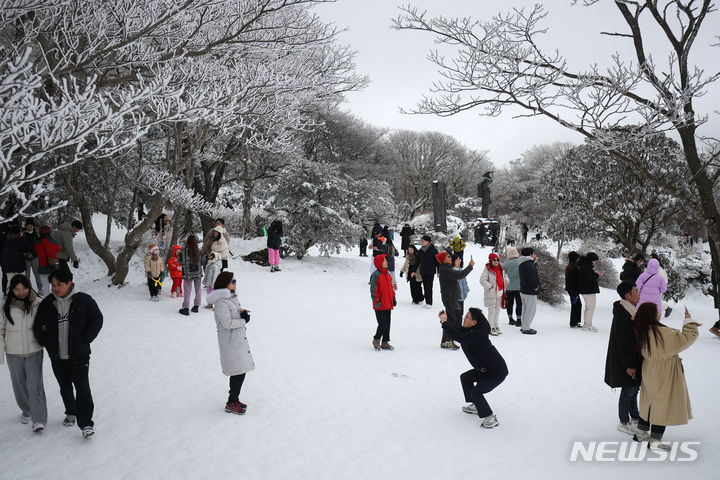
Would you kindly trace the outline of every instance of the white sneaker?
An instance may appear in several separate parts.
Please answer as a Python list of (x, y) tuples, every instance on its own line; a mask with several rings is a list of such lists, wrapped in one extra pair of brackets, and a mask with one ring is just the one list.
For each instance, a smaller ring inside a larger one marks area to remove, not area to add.
[(500, 327), (496, 328), (496, 332), (498, 335), (502, 335), (504, 333), (498, 328)]
[(87, 426), (82, 429), (81, 434), (83, 439), (86, 439), (94, 435), (94, 428), (91, 426)]
[(482, 428), (491, 428), (495, 427), (499, 425), (499, 422), (494, 414), (492, 414), (489, 416), (484, 418), (481, 424)]
[(494, 336), (498, 336), (498, 329), (493, 327), (492, 329), (491, 327), (490, 335)]
[(466, 413), (471, 414), (477, 415), (478, 412), (474, 403), (468, 403), (468, 404), (462, 407), (462, 411)]
[(648, 441), (648, 446), (650, 450), (657, 451), (671, 451), (671, 445), (660, 440), (651, 437)]
[(29, 414), (21, 413), (20, 420), (22, 424), (27, 424), (31, 422), (31, 417)]
[(71, 427), (69, 426), (74, 426), (76, 422), (76, 417), (73, 415), (66, 415), (66, 416), (63, 422), (63, 425), (66, 426)]
[(33, 426), (33, 432), (34, 432), (38, 433), (43, 431), (45, 427), (45, 425), (41, 423), (34, 423)]
[(595, 327), (591, 325), (583, 325), (582, 330), (587, 331), (594, 332), (598, 332), (598, 329)]
[(424, 303), (424, 308), (429, 309), (433, 308), (432, 307), (432, 305), (426, 303), (425, 305)]
[(640, 430), (636, 430), (636, 432), (633, 438), (635, 440), (641, 442), (648, 441), (650, 438), (650, 433), (647, 431)]
[(619, 423), (617, 427), (617, 430), (624, 433), (631, 435), (635, 435), (637, 431), (630, 421), (626, 423)]

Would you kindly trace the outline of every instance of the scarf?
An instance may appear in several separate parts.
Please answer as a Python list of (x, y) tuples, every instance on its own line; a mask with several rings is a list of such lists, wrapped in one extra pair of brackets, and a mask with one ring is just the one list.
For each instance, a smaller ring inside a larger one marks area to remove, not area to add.
[(492, 267), (491, 263), (494, 258), (500, 258), (496, 254), (492, 253), (489, 257), (490, 262), (486, 265), (488, 270), (494, 272), (496, 276), (496, 282), (498, 291), (502, 290), (504, 291), (505, 289), (503, 277), (503, 270), (498, 261), (497, 267)]
[(620, 299), (620, 305), (630, 314), (633, 320), (635, 315), (637, 311), (637, 308), (628, 301), (624, 299)]

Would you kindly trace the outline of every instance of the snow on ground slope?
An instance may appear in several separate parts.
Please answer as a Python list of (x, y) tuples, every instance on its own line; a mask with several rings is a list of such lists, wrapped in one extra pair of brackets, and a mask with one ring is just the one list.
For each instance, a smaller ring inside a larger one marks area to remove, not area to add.
[[(230, 270), (236, 273), (241, 304), (253, 311), (247, 332), (257, 369), (248, 374), (240, 399), (249, 405), (247, 416), (224, 414), (228, 378), (221, 374), (212, 312), (204, 309), (188, 318), (177, 314), (181, 300), (170, 298), (166, 287), (160, 302), (151, 304), (140, 266), (129, 278), (129, 287), (108, 289), (101, 262), (90, 253), (81, 234), (75, 241), (83, 261), (76, 278), (78, 287), (95, 296), (105, 316), (105, 326), (93, 346), (90, 373), (95, 405), (96, 436), (83, 442), (78, 429), (62, 427), (63, 407), (47, 356), (45, 360), (45, 382), (50, 421), (44, 434), (33, 434), (28, 426), (20, 424), (6, 366), (0, 367), (0, 449), (5, 459), (0, 478), (93, 479), (237, 478), (252, 479), (476, 478), (479, 473), (490, 478), (589, 478), (650, 474), (657, 478), (717, 478), (720, 418), (716, 410), (720, 389), (715, 375), (720, 344), (708, 331), (713, 313), (711, 300), (696, 294), (685, 300), (695, 317), (705, 319), (698, 342), (682, 354), (695, 417), (689, 425), (668, 428), (665, 439), (701, 441), (699, 459), (692, 463), (570, 463), (572, 441), (622, 441), (630, 438), (616, 430), (618, 393), (602, 383), (614, 291), (602, 290), (594, 323), (601, 331), (595, 334), (568, 328), (569, 305), (553, 309), (541, 303), (535, 322), (536, 336), (520, 335), (518, 327), (503, 326), (504, 334), (492, 340), (508, 363), (510, 375), (488, 398), (500, 421), (499, 428), (483, 430), (477, 417), (460, 412), (463, 401), (458, 375), (470, 367), (461, 351), (440, 350), (439, 287), (435, 282), (436, 309), (428, 310), (412, 305), (406, 280), (400, 278), (398, 306), (393, 313), (391, 335), (395, 352), (375, 352), (370, 343), (376, 327), (367, 284), (370, 260), (351, 252), (332, 258), (310, 256), (282, 261), (280, 274), (240, 260), (230, 260)], [(473, 254), (478, 264), (469, 278), (470, 296), (465, 306), (482, 306), (482, 290), (477, 279), (490, 251), (470, 244), (466, 255)], [(263, 247), (262, 238), (250, 242), (231, 242), (234, 254)], [(680, 305), (666, 322), (675, 327), (682, 325)]]

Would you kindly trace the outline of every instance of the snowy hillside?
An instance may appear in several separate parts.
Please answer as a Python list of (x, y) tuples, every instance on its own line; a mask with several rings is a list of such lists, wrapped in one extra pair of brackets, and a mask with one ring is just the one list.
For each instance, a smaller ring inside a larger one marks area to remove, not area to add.
[[(167, 287), (159, 303), (151, 303), (140, 268), (128, 277), (129, 287), (108, 289), (103, 267), (86, 246), (82, 234), (75, 239), (82, 262), (75, 281), (80, 289), (94, 295), (105, 316), (105, 325), (94, 345), (89, 374), (95, 402), (96, 436), (82, 441), (79, 430), (61, 426), (64, 408), (46, 355), (44, 374), (50, 421), (44, 434), (33, 434), (29, 426), (20, 424), (6, 365), (0, 368), (0, 449), (4, 456), (1, 479), (160, 479), (179, 478), (306, 479), (585, 478), (717, 478), (720, 419), (717, 410), (720, 388), (716, 375), (720, 342), (707, 331), (714, 315), (710, 298), (691, 292), (685, 304), (703, 323), (699, 340), (682, 355), (695, 417), (687, 426), (669, 427), (664, 439), (700, 441), (699, 459), (692, 463), (570, 463), (572, 441), (622, 441), (630, 438), (616, 430), (618, 393), (602, 383), (614, 291), (602, 290), (594, 320), (599, 334), (568, 328), (569, 305), (556, 309), (541, 304), (534, 323), (537, 336), (524, 336), (501, 315), (504, 334), (492, 340), (509, 365), (510, 375), (488, 398), (501, 424), (497, 429), (483, 430), (477, 417), (463, 413), (459, 374), (470, 368), (462, 352), (441, 350), (437, 312), (412, 305), (406, 279), (400, 279), (398, 305), (393, 313), (391, 336), (395, 352), (375, 352), (370, 345), (376, 325), (368, 294), (369, 258), (359, 258), (355, 251), (333, 258), (310, 256), (282, 261), (280, 274), (236, 259), (229, 262), (237, 278), (241, 304), (253, 312), (247, 334), (257, 369), (248, 374), (239, 399), (249, 405), (245, 417), (223, 412), (228, 386), (220, 368), (213, 313), (206, 309), (187, 317), (177, 314), (181, 300), (170, 298)], [(470, 296), (465, 306), (483, 306), (478, 267), (469, 277)], [(263, 246), (263, 238), (244, 243), (233, 240), (231, 247), (235, 254)], [(490, 250), (470, 245), (466, 257), (472, 253), (481, 268)], [(679, 328), (682, 309), (679, 305), (666, 323)]]

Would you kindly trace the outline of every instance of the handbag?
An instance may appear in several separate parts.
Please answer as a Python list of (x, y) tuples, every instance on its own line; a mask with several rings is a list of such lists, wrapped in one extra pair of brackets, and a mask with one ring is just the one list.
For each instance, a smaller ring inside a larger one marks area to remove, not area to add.
[(48, 255), (46, 249), (45, 251), (44, 245), (40, 241), (41, 247), (46, 256), (48, 266), (54, 266), (58, 265), (59, 261), (57, 258), (53, 258)]

